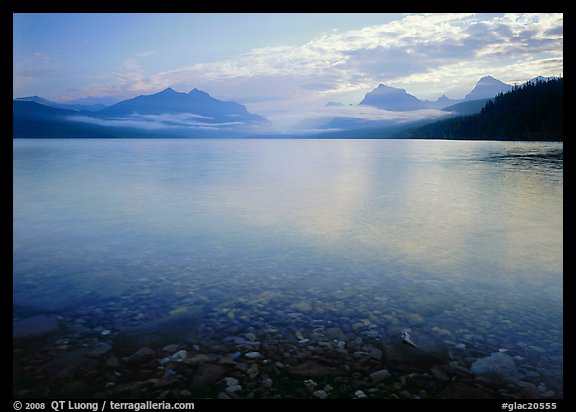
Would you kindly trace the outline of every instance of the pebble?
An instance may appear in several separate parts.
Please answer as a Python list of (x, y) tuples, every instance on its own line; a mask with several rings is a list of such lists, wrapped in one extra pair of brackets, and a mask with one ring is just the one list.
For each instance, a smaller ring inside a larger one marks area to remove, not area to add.
[(358, 390), (354, 392), (354, 396), (359, 399), (367, 398), (368, 397), (362, 390)]
[(411, 313), (406, 316), (407, 319), (409, 324), (410, 324), (413, 326), (418, 326), (424, 323), (425, 322), (423, 317), (419, 314), (415, 313)]
[(155, 351), (148, 347), (144, 347), (139, 350), (128, 357), (124, 358), (125, 361), (129, 363), (139, 363), (147, 361), (152, 359), (156, 357)]
[(172, 355), (170, 359), (174, 362), (183, 362), (187, 359), (187, 355), (188, 355), (186, 350), (180, 350)]
[[(74, 378), (85, 383), (94, 382), (95, 397), (126, 397), (133, 395), (150, 398), (198, 397), (217, 387), (220, 392), (209, 393), (225, 399), (236, 398), (367, 398), (393, 397), (428, 398), (449, 395), (480, 395), (497, 397), (505, 394), (511, 398), (562, 397), (561, 366), (561, 340), (537, 330), (518, 336), (519, 325), (502, 320), (518, 318), (500, 312), (507, 309), (495, 306), (492, 314), (483, 317), (473, 301), (460, 304), (451, 302), (436, 313), (433, 305), (415, 305), (410, 301), (422, 298), (422, 292), (411, 292), (408, 287), (396, 286), (394, 291), (378, 290), (383, 300), (369, 298), (380, 286), (379, 282), (373, 282), (374, 291), (367, 292), (368, 278), (342, 285), (341, 295), (323, 296), (321, 288), (302, 289), (291, 295), (271, 284), (271, 291), (261, 293), (261, 285), (242, 274), (234, 275), (240, 299), (220, 300), (231, 296), (222, 292), (217, 277), (210, 283), (175, 280), (177, 275), (174, 269), (174, 279), (167, 275), (164, 285), (173, 283), (182, 289), (176, 299), (167, 303), (152, 302), (149, 298), (154, 295), (156, 278), (150, 276), (145, 303), (124, 296), (97, 311), (87, 304), (81, 319), (66, 315), (57, 317), (61, 329), (56, 341), (48, 341), (47, 351), (27, 351), (25, 347), (17, 347), (21, 374), (32, 381), (31, 389), (21, 386), (14, 392), (19, 396), (33, 398), (56, 392)], [(200, 302), (202, 310), (196, 326), (190, 326), (190, 335), (169, 336), (157, 343), (139, 341), (126, 352), (115, 346), (92, 359), (86, 359), (86, 354), (99, 348), (99, 338), (115, 344), (123, 329), (156, 322), (175, 308), (191, 308), (181, 314), (191, 313)], [(451, 358), (436, 365), (399, 368), (392, 361), (400, 355), (389, 352), (385, 345), (388, 338), (398, 337), (399, 331), (417, 324), (422, 329), (425, 341), (438, 339), (451, 349)], [(476, 379), (468, 368), (479, 359), (508, 349), (523, 381), (496, 383)], [(59, 361), (56, 372), (45, 366), (54, 359)], [(303, 268), (303, 283), (312, 269)], [(55, 348), (67, 346), (67, 351), (59, 353)], [(190, 384), (198, 375), (203, 376), (195, 385)], [(90, 362), (87, 368), (76, 359)], [(166, 269), (159, 262), (153, 269)], [(191, 260), (191, 272), (197, 269)], [(119, 353), (131, 355), (120, 359)], [(53, 377), (60, 373), (67, 378)]]
[(245, 333), (244, 335), (248, 340), (253, 342), (257, 339), (255, 334), (248, 332), (250, 333)]
[(373, 382), (377, 383), (387, 379), (391, 377), (391, 375), (388, 369), (384, 369), (377, 371), (370, 374), (369, 376)]
[(310, 379), (304, 381), (304, 385), (309, 392), (313, 392), (318, 385), (316, 382)]
[(327, 399), (328, 397), (328, 393), (324, 390), (317, 390), (312, 393), (313, 396), (319, 399)]
[(242, 391), (242, 386), (240, 385), (232, 385), (225, 388), (225, 392), (230, 393), (239, 392), (237, 391)]
[(172, 353), (177, 351), (179, 347), (179, 345), (177, 344), (168, 344), (161, 349), (166, 352), (172, 352)]
[(113, 356), (112, 356), (105, 361), (105, 366), (109, 368), (117, 368), (120, 364), (119, 359)]
[(239, 385), (239, 380), (233, 377), (225, 377), (223, 380), (224, 386), (227, 387), (235, 386)]
[(293, 305), (291, 306), (301, 312), (308, 312), (312, 311), (312, 306), (310, 303), (303, 301)]
[(272, 388), (273, 384), (273, 380), (269, 378), (262, 380), (262, 387), (266, 389), (268, 389)]
[(431, 367), (430, 371), (434, 377), (442, 381), (449, 381), (450, 379), (445, 370), (437, 366), (436, 366), (432, 368)]
[(381, 360), (382, 358), (383, 354), (381, 350), (377, 348), (372, 348), (370, 351), (370, 357), (374, 358), (372, 359)]

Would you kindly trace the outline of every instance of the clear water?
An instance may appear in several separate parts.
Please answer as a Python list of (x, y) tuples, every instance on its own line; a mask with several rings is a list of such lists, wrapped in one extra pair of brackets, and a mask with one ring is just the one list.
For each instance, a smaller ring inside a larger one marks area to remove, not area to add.
[(237, 303), (264, 302), (280, 311), (306, 301), (318, 309), (313, 316), (329, 313), (333, 321), (369, 318), (384, 325), (412, 325), (441, 331), (449, 343), (465, 342), (487, 353), (506, 348), (524, 372), (535, 371), (547, 379), (548, 385), (559, 390), (562, 371), (563, 185), (563, 144), (559, 143), (373, 140), (60, 140), (15, 139), (13, 149), (13, 203), (14, 311), (31, 310), (64, 314), (97, 311), (103, 319), (114, 316), (105, 308), (127, 302), (122, 311), (134, 324), (154, 310), (159, 316), (179, 307), (199, 303), (215, 313), (230, 314), (249, 323), (253, 321), (249, 306), (236, 307)]

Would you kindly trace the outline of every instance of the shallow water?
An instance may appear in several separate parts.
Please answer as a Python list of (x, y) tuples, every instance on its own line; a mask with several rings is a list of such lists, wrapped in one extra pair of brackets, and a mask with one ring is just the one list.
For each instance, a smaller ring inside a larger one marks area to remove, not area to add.
[(333, 325), (352, 324), (366, 318), (384, 332), (408, 325), (434, 331), (450, 345), (464, 344), (482, 354), (502, 350), (514, 357), (522, 374), (538, 374), (549, 387), (562, 394), (563, 152), (562, 143), (383, 140), (61, 140), (14, 139), (13, 181), (14, 301), (15, 319), (37, 313), (56, 313), (62, 317), (89, 319), (90, 326), (116, 332), (175, 311), (202, 307), (205, 331), (219, 331), (231, 320), (241, 328), (259, 324), (278, 325), (326, 319)]

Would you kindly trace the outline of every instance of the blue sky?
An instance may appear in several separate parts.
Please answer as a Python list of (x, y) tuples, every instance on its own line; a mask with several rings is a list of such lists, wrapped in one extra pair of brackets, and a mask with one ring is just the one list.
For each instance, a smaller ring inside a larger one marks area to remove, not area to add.
[(462, 98), (483, 75), (490, 75), (509, 83), (520, 83), (538, 75), (557, 76), (563, 73), (563, 14), (200, 14), (69, 14), (14, 14), (13, 81), (13, 97), (37, 95), (56, 101), (63, 101), (91, 96), (113, 96), (118, 99), (153, 93), (172, 86), (176, 91), (188, 91), (196, 87), (222, 100), (233, 100), (246, 105), (250, 111), (285, 124), (331, 100), (357, 104), (366, 93), (381, 83), (402, 88), (422, 99), (435, 99), (444, 93), (453, 98)]

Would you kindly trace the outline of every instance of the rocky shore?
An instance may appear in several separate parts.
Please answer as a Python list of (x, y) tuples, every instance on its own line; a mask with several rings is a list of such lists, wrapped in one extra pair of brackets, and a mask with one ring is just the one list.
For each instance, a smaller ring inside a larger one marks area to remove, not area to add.
[(561, 372), (547, 367), (555, 358), (541, 347), (523, 341), (510, 339), (510, 330), (500, 327), (487, 328), (486, 322), (497, 324), (495, 312), (487, 310), (480, 317), (471, 306), (443, 310), (435, 319), (427, 319), (412, 307), (385, 299), (371, 300), (344, 288), (324, 297), (318, 293), (291, 295), (272, 290), (260, 291), (240, 291), (232, 301), (219, 298), (217, 290), (190, 295), (187, 290), (170, 299), (149, 299), (156, 291), (146, 287), (139, 291), (61, 314), (14, 317), (14, 396), (18, 398), (98, 398), (160, 399), (183, 398), (314, 398), (323, 399), (368, 398), (390, 399), (457, 398), (546, 399), (563, 398)]

